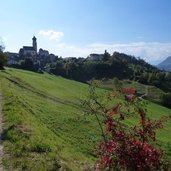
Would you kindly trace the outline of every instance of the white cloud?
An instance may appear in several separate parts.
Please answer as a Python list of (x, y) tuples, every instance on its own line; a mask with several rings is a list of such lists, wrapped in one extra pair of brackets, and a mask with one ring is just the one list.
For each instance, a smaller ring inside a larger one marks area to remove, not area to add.
[(49, 40), (53, 40), (60, 41), (63, 37), (64, 36), (63, 32), (59, 32), (51, 30), (46, 31), (42, 30), (40, 30), (38, 34), (48, 38)]
[(78, 57), (86, 57), (91, 53), (104, 53), (105, 48), (111, 54), (115, 51), (128, 54), (131, 55), (142, 58), (146, 61), (153, 64), (156, 64), (165, 59), (166, 57), (171, 56), (171, 43), (151, 42), (142, 42), (120, 43), (115, 43), (111, 44), (103, 43), (94, 43), (86, 45), (83, 47), (67, 44), (66, 42), (62, 41), (63, 36), (64, 36), (63, 32), (59, 32), (51, 30), (45, 31), (41, 30), (38, 34), (48, 38), (50, 40), (56, 40), (57, 42), (55, 43), (50, 41), (42, 43), (44, 44), (46, 49), (47, 49), (51, 52), (56, 54), (57, 55), (65, 57), (73, 56)]
[(113, 51), (117, 51), (126, 53), (132, 55), (138, 56), (144, 59), (149, 62), (152, 62), (161, 60), (166, 57), (170, 55), (171, 55), (171, 43), (167, 43), (153, 42), (133, 42), (135, 43), (119, 44), (96, 44), (90, 45), (98, 49), (102, 49), (100, 48), (107, 49), (108, 49), (110, 53), (113, 53)]
[(135, 43), (117, 44), (109, 44), (95, 43), (87, 45), (84, 47), (75, 46), (73, 45), (69, 45), (65, 43), (60, 43), (56, 44), (54, 48), (55, 48), (57, 54), (64, 56), (62, 57), (69, 56), (77, 56), (75, 57), (81, 56), (85, 57), (89, 55), (91, 53), (104, 53), (104, 51), (106, 48), (110, 54), (111, 52), (111, 54), (115, 51), (121, 52), (124, 53), (138, 57), (142, 58), (146, 61), (155, 64), (158, 62), (171, 55), (171, 43), (148, 42), (133, 42)]

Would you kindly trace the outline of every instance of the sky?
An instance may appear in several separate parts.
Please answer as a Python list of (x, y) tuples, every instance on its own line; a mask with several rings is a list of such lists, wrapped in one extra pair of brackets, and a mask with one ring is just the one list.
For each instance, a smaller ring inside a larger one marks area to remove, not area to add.
[(64, 57), (86, 57), (91, 53), (104, 53), (105, 49), (111, 54), (116, 51), (142, 58), (152, 64), (156, 64), (171, 55), (171, 0), (0, 0), (0, 14), (1, 18), (0, 23), (0, 42), (4, 44), (5, 48), (5, 51), (16, 52), (23, 46), (31, 46), (33, 34), (37, 37), (38, 49), (42, 48), (56, 55)]

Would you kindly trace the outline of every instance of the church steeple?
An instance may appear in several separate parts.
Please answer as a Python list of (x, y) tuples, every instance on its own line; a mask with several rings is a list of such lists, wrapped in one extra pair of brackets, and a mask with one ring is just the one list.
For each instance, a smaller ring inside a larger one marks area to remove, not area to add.
[(32, 38), (33, 42), (32, 44), (34, 49), (36, 52), (37, 55), (37, 40), (35, 36)]

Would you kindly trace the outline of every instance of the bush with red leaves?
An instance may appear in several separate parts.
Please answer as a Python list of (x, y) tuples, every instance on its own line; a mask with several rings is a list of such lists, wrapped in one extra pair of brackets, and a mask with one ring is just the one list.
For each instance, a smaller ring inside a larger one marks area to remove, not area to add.
[[(101, 129), (104, 140), (98, 145), (97, 150), (98, 161), (95, 167), (95, 171), (108, 170), (141, 171), (156, 171), (160, 170), (167, 171), (168, 169), (168, 165), (166, 165), (163, 159), (163, 151), (157, 148), (153, 145), (156, 140), (156, 130), (163, 127), (162, 123), (169, 118), (167, 117), (163, 117), (159, 120), (152, 120), (147, 117), (146, 110), (144, 110), (142, 106), (143, 100), (137, 96), (135, 90), (131, 88), (126, 88), (113, 92), (110, 96), (110, 100), (119, 96), (122, 99), (119, 103), (112, 107), (107, 107), (103, 104), (99, 102), (95, 93), (91, 93), (91, 98), (88, 105), (88, 102), (86, 104), (96, 116), (98, 122)], [(129, 115), (134, 116), (139, 120), (137, 124), (131, 127), (123, 123)], [(104, 119), (104, 122), (100, 122), (100, 118)], [(99, 118), (97, 114), (102, 114)], [(106, 125), (104, 129), (103, 123)]]

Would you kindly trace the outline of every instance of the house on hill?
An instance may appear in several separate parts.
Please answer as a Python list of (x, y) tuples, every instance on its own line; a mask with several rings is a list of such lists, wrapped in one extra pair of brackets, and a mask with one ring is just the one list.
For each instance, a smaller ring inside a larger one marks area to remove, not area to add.
[(28, 55), (31, 56), (36, 56), (37, 54), (37, 40), (35, 36), (32, 38), (32, 46), (22, 46), (24, 47), (19, 50), (19, 55), (21, 56), (25, 55), (24, 56)]
[(49, 52), (47, 50), (43, 50), (41, 47), (39, 50), (39, 56), (45, 56), (43, 57), (49, 56)]
[(87, 58), (89, 60), (96, 60), (94, 61), (102, 60), (104, 55), (105, 54), (99, 54), (94, 53), (90, 54)]
[(19, 59), (19, 54), (17, 53), (9, 52), (5, 52), (5, 54), (7, 57), (7, 65), (14, 65), (18, 63)]

